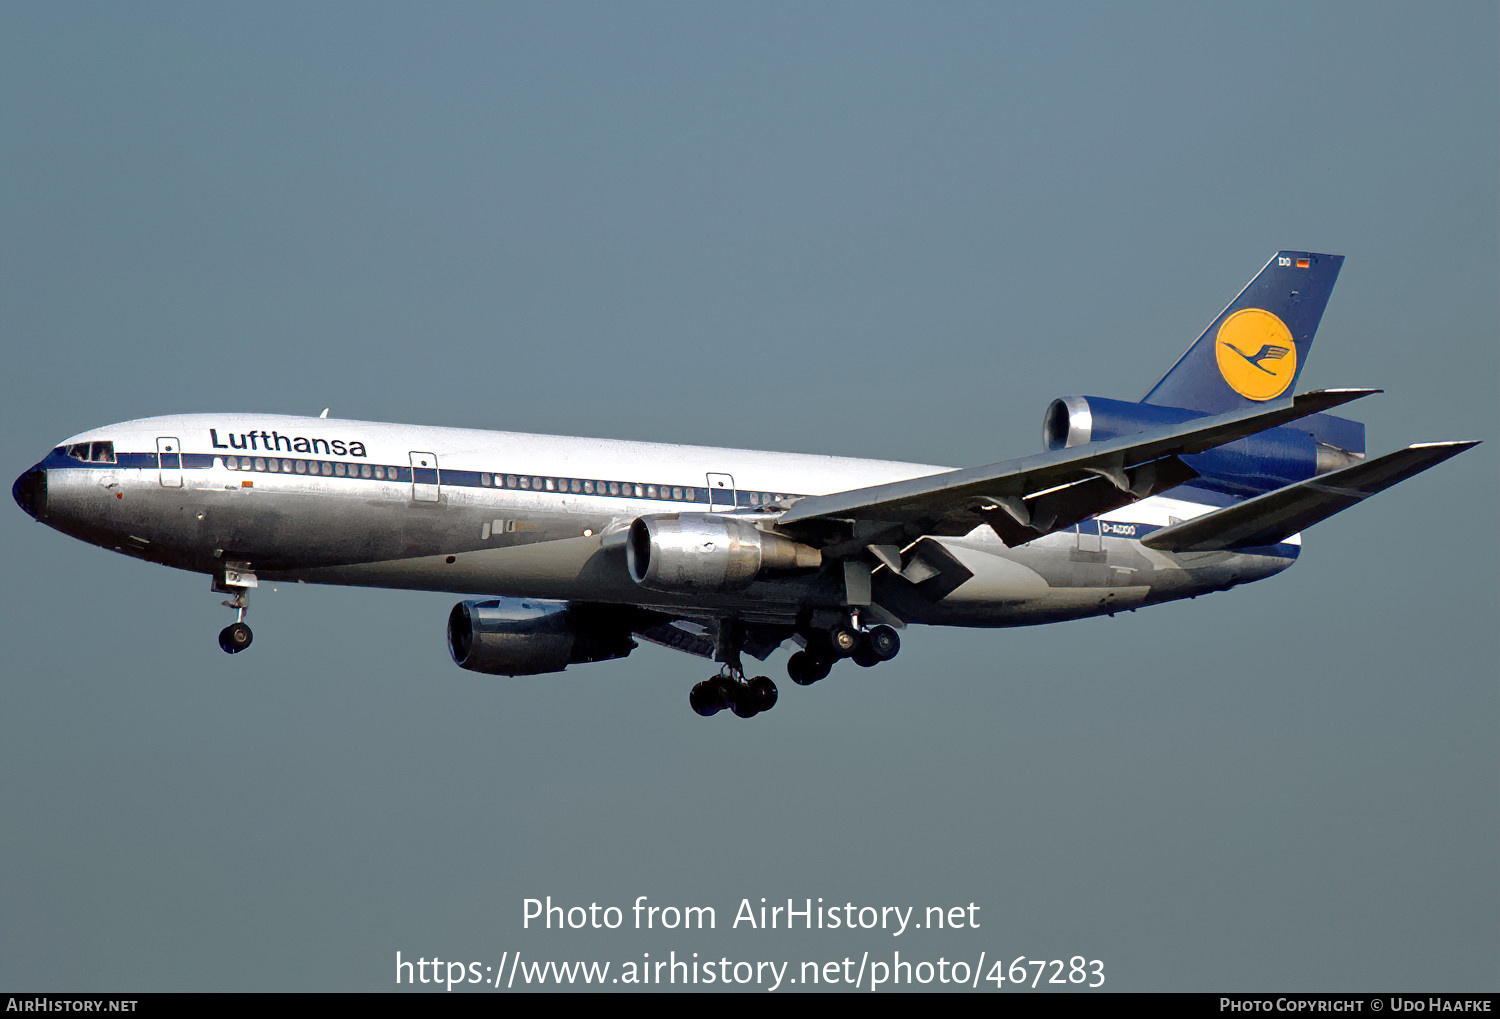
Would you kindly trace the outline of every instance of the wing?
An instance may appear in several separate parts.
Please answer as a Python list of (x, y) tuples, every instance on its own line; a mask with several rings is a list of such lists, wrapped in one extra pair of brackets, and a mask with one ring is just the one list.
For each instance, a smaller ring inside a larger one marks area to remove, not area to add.
[(1371, 388), (1315, 391), (1265, 407), (1206, 417), (1113, 439), (987, 465), (799, 500), (777, 520), (777, 529), (823, 548), (824, 556), (839, 558), (871, 545), (903, 544), (922, 535), (961, 535), (988, 521), (1008, 545), (1017, 545), (1183, 483), (1196, 475), (1178, 457), (1197, 453), (1379, 391)]
[(1435, 465), (1477, 444), (1474, 440), (1417, 444), (1375, 459), (1357, 463), (1155, 531), (1141, 541), (1147, 547), (1174, 552), (1223, 550), (1274, 544), (1352, 506), (1366, 498)]

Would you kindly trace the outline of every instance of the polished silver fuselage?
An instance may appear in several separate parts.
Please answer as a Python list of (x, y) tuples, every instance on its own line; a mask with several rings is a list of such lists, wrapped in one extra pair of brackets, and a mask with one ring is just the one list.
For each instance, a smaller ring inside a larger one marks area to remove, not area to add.
[[(844, 599), (843, 582), (830, 571), (758, 581), (737, 592), (679, 595), (646, 590), (630, 579), (622, 537), (635, 518), (655, 514), (716, 512), (763, 518), (801, 498), (945, 472), (941, 466), (801, 454), (255, 414), (208, 414), (148, 418), (99, 428), (69, 438), (36, 467), (45, 477), (44, 522), (80, 539), (146, 560), (211, 575), (231, 566), (270, 579), (633, 605), (687, 617), (733, 616), (749, 620), (789, 622), (808, 609), (837, 608)], [(982, 626), (1023, 625), (1114, 612), (1222, 589), (1279, 572), (1296, 558), (1296, 539), (1264, 554), (1221, 552), (1171, 554), (1144, 548), (1138, 539), (1156, 527), (1207, 512), (1211, 505), (1159, 496), (1011, 549), (983, 524), (965, 536), (933, 539), (974, 575), (936, 599), (880, 567), (872, 575), (875, 611), (897, 622)], [(113, 443), (115, 463), (79, 462), (64, 450), (103, 439)]]

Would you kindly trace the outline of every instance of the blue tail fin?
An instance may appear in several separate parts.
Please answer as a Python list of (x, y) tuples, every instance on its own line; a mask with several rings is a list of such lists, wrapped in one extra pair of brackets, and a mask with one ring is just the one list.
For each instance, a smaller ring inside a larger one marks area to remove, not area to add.
[(1177, 407), (1213, 414), (1234, 411), (1291, 394), (1342, 265), (1343, 256), (1282, 250), (1268, 263), (1140, 402)]

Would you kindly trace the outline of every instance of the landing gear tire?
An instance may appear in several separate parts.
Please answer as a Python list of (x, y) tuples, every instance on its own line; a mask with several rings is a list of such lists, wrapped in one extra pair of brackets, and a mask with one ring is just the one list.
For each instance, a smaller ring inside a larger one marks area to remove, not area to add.
[(899, 652), (901, 644), (899, 635), (893, 627), (880, 623), (869, 630), (867, 636), (867, 643), (869, 648), (879, 661), (883, 662), (892, 660)]
[(849, 657), (860, 667), (867, 668), (880, 664), (883, 660), (874, 649), (868, 635), (862, 635)]
[(717, 676), (694, 685), (690, 692), (690, 704), (695, 713), (703, 717), (711, 717), (727, 706), (726, 698)]
[(739, 688), (734, 691), (734, 696), (730, 703), (730, 710), (738, 717), (744, 719), (752, 718), (761, 711), (750, 691), (748, 684), (741, 683), (735, 685)]
[(861, 635), (859, 630), (847, 624), (840, 624), (832, 628), (829, 632), (829, 640), (835, 653), (841, 656), (850, 656), (859, 645)]
[(776, 685), (769, 677), (759, 676), (750, 680), (748, 684), (748, 698), (757, 711), (769, 711), (777, 702), (779, 694)]
[(242, 622), (237, 622), (224, 628), (220, 633), (218, 639), (221, 648), (225, 653), (236, 654), (248, 648), (253, 640), (253, 634), (250, 627)]
[(811, 651), (798, 651), (791, 656), (787, 664), (788, 677), (795, 683), (801, 686), (811, 685), (826, 677), (830, 672), (832, 663), (830, 659), (819, 655)]

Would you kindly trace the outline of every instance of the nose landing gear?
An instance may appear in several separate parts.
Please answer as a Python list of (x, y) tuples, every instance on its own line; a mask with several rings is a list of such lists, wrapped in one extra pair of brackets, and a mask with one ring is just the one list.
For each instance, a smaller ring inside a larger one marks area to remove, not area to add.
[(227, 567), (221, 574), (215, 576), (211, 586), (214, 592), (232, 594), (232, 598), (222, 602), (223, 606), (236, 610), (236, 622), (221, 630), (218, 637), (219, 647), (228, 654), (236, 654), (248, 648), (253, 640), (253, 634), (249, 625), (244, 622), (248, 607), (250, 589), (256, 587), (258, 583), (255, 574)]
[(236, 622), (221, 630), (218, 639), (221, 649), (230, 654), (235, 654), (248, 648), (253, 639), (253, 634), (250, 627), (242, 622)]

